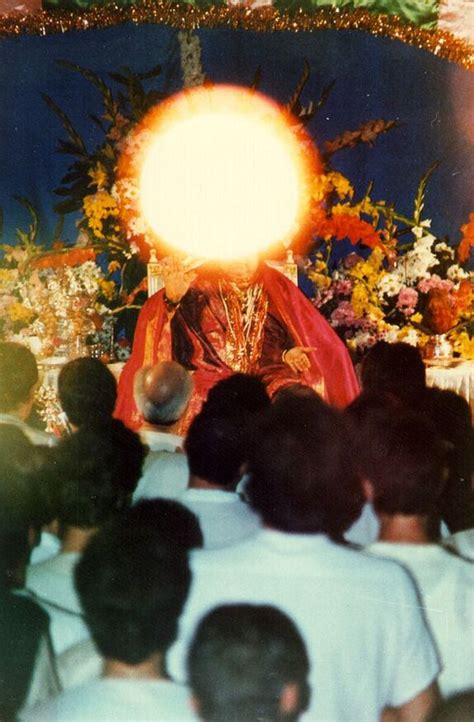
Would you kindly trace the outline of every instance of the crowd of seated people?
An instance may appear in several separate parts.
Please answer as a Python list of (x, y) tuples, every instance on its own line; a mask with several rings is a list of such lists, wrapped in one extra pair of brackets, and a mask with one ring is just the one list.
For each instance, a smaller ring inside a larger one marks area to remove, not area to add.
[(469, 405), (455, 393), (427, 388), (422, 359), (412, 346), (379, 342), (361, 363), (361, 395), (343, 412), (330, 407), (313, 391), (296, 383), (283, 389), (271, 401), (257, 376), (236, 373), (215, 385), (183, 438), (176, 433), (192, 394), (192, 375), (173, 361), (140, 370), (133, 389), (145, 422), (137, 433), (113, 418), (117, 384), (109, 369), (96, 359), (76, 359), (62, 367), (57, 391), (70, 432), (59, 439), (46, 434), (30, 416), (39, 374), (33, 354), (17, 343), (0, 343), (0, 719), (5, 721), (200, 720), (207, 722), (340, 722), (436, 722), (473, 719), (474, 655), (473, 433)]

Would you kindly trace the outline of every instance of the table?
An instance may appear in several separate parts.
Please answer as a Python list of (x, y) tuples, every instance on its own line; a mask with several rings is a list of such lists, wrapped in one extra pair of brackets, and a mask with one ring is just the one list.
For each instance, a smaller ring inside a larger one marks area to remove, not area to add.
[(448, 365), (437, 363), (427, 363), (426, 374), (427, 384), (430, 386), (436, 386), (442, 389), (449, 389), (464, 397), (470, 405), (471, 411), (474, 416), (474, 361), (458, 361), (454, 360)]

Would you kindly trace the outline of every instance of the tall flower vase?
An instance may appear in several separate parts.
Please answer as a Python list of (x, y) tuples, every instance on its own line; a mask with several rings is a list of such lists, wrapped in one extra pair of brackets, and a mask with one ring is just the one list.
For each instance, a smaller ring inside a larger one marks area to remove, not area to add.
[(424, 358), (429, 361), (449, 361), (453, 356), (453, 348), (450, 338), (445, 334), (437, 334), (432, 336), (426, 344), (424, 350)]

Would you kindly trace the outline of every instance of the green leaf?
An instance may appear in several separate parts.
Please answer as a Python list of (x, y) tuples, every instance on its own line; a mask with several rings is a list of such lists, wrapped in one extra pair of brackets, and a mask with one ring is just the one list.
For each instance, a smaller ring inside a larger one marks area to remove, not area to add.
[(53, 243), (60, 242), (63, 231), (64, 225), (64, 214), (60, 214), (58, 218), (58, 220), (54, 230), (53, 237)]
[(73, 198), (68, 200), (60, 202), (54, 206), (54, 211), (59, 214), (68, 214), (80, 210), (82, 207), (82, 198)]
[(440, 165), (440, 161), (435, 161), (428, 169), (422, 177), (420, 181), (415, 199), (414, 208), (414, 225), (416, 226), (420, 225), (422, 218), (422, 212), (424, 205), (424, 201), (426, 192), (427, 184), (431, 176)]
[(137, 76), (140, 80), (144, 80), (152, 78), (157, 76), (161, 74), (162, 70), (162, 69), (161, 65), (157, 65), (154, 67), (147, 72), (137, 74)]
[(58, 60), (58, 64), (67, 69), (71, 70), (80, 74), (99, 89), (102, 95), (105, 108), (111, 115), (115, 115), (114, 106), (114, 102), (112, 93), (110, 89), (102, 79), (95, 73), (91, 70), (66, 60)]
[(0, 239), (3, 235), (4, 225), (4, 215), (3, 210), (0, 206)]
[(55, 102), (51, 97), (43, 93), (40, 93), (44, 101), (53, 112), (58, 116), (70, 139), (71, 146), (75, 149), (74, 154), (81, 155), (87, 155), (87, 149), (82, 139), (73, 126), (69, 118)]
[(13, 196), (16, 201), (26, 209), (29, 213), (31, 217), (31, 222), (29, 228), (29, 232), (26, 237), (27, 237), (27, 244), (34, 244), (37, 238), (38, 233), (39, 221), (39, 217), (36, 208), (32, 205), (30, 201), (24, 197), (20, 196)]

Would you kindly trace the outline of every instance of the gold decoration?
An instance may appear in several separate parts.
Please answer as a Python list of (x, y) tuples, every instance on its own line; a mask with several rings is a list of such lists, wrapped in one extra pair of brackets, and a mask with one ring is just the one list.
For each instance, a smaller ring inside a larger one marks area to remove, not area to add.
[(446, 31), (425, 29), (403, 21), (400, 17), (374, 13), (361, 8), (355, 10), (323, 9), (310, 14), (301, 11), (294, 14), (282, 13), (271, 7), (252, 8), (238, 6), (230, 7), (222, 5), (200, 8), (188, 4), (169, 3), (162, 0), (145, 0), (139, 5), (120, 7), (112, 3), (81, 12), (61, 11), (42, 12), (33, 14), (0, 17), (0, 36), (17, 36), (25, 33), (41, 35), (71, 31), (106, 28), (124, 23), (143, 24), (163, 24), (185, 30), (224, 27), (259, 32), (308, 32), (331, 29), (344, 30), (359, 30), (377, 36), (389, 37), (430, 52), (439, 57), (456, 63), (468, 69), (474, 69), (474, 46)]
[(246, 288), (239, 287), (236, 283), (222, 280), (219, 284), (220, 295), (224, 308), (227, 321), (227, 328), (225, 348), (225, 362), (234, 372), (251, 373), (255, 371), (261, 356), (264, 337), (264, 327), (268, 306), (268, 300), (261, 284), (252, 284)]

